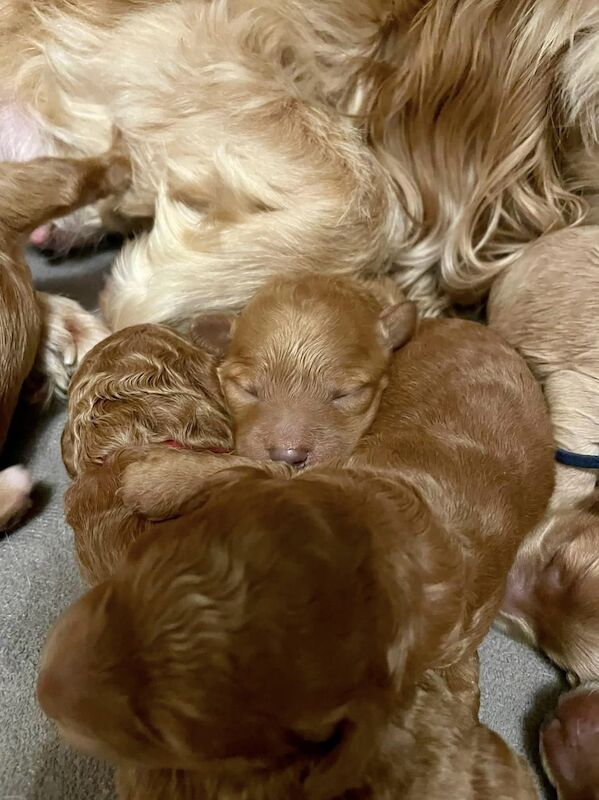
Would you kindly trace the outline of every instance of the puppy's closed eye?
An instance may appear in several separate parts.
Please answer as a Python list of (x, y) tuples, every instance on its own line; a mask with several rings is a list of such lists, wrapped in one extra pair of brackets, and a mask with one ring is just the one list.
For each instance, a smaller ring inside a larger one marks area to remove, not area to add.
[(372, 384), (363, 384), (356, 386), (351, 386), (336, 390), (331, 393), (331, 402), (341, 405), (365, 399), (368, 393), (372, 388)]
[(255, 385), (251, 383), (234, 379), (229, 379), (225, 385), (225, 391), (234, 393), (239, 399), (242, 399), (255, 401), (260, 399), (259, 394), (259, 388)]

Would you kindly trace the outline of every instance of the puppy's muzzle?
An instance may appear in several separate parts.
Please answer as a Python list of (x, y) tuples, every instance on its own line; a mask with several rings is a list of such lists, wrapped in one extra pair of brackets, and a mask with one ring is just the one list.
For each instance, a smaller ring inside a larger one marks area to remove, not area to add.
[(272, 461), (282, 461), (290, 465), (298, 468), (304, 466), (309, 454), (308, 450), (301, 448), (292, 448), (288, 449), (282, 448), (271, 448), (269, 451), (269, 456)]

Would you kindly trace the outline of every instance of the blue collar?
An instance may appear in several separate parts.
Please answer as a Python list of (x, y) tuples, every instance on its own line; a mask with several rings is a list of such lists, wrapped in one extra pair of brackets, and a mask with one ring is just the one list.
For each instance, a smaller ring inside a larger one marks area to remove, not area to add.
[(593, 455), (578, 454), (571, 451), (560, 448), (557, 448), (555, 452), (555, 458), (557, 462), (567, 466), (583, 469), (599, 469), (599, 456)]

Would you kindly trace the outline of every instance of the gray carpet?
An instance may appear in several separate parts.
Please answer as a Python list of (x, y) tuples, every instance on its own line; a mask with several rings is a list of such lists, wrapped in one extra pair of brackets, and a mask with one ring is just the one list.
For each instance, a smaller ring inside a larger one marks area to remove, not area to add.
[[(114, 796), (109, 770), (75, 754), (62, 745), (35, 705), (34, 689), (37, 661), (47, 630), (60, 611), (80, 593), (82, 588), (74, 562), (72, 537), (63, 520), (62, 497), (68, 480), (60, 459), (59, 440), (65, 414), (61, 408), (41, 417), (24, 408), (16, 422), (3, 462), (27, 464), (38, 483), (35, 509), (26, 525), (0, 540), (0, 800), (108, 800)], [(503, 736), (512, 746), (536, 759), (538, 725), (549, 708), (554, 705), (560, 683), (556, 672), (542, 658), (493, 631), (481, 649), (482, 675), (482, 719)], [(33, 253), (30, 260), (39, 288), (69, 295), (93, 308), (105, 268), (111, 261), (110, 251), (52, 266)]]

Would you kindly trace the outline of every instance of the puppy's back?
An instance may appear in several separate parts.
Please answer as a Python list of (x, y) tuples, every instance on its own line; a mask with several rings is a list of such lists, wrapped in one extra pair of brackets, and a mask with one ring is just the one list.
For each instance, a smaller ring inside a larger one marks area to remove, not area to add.
[(553, 440), (551, 426), (541, 390), (523, 360), (499, 336), (480, 324), (458, 320), (425, 321), (414, 339), (395, 355), (387, 388), (377, 419), (353, 457), (354, 464), (367, 465), (412, 484), (450, 536), (460, 540), (477, 576), (467, 603), (479, 620), (474, 632), (484, 633), (498, 609), (507, 572), (525, 535), (541, 520), (553, 488)]
[(599, 310), (599, 225), (561, 230), (542, 237), (527, 247), (520, 258), (496, 280), (489, 295), (488, 314), (489, 325), (520, 351), (541, 380), (554, 370), (582, 367), (599, 376), (599, 348), (597, 344), (597, 321)]

